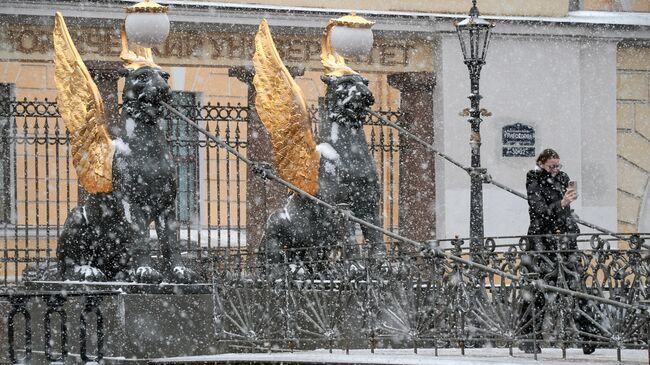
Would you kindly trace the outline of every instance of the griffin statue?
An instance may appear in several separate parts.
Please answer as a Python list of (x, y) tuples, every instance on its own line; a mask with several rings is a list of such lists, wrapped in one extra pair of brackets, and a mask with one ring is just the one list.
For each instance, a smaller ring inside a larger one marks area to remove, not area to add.
[[(323, 34), (321, 59), (326, 72), (322, 79), (327, 86), (326, 97), (327, 118), (322, 123), (321, 130), (325, 130), (317, 144), (313, 135), (310, 117), (302, 91), (291, 76), (280, 58), (265, 19), (261, 23), (256, 38), (256, 50), (254, 55), (256, 99), (257, 112), (271, 137), (274, 167), (280, 176), (294, 185), (332, 205), (346, 205), (355, 216), (379, 226), (381, 222), (379, 211), (380, 187), (374, 160), (367, 144), (362, 124), (374, 99), (368, 87), (368, 80), (347, 66), (344, 59), (331, 48), (330, 33), (332, 26), (349, 23), (353, 26), (369, 27), (373, 24), (360, 17), (352, 15), (330, 21)], [(295, 193), (290, 195), (285, 207), (273, 213), (268, 219), (261, 245), (271, 263), (283, 263), (286, 256), (289, 262), (299, 264), (306, 261), (321, 261), (332, 253), (332, 247), (344, 247), (352, 255), (356, 246), (353, 225), (343, 221), (332, 211), (311, 201), (306, 197)], [(371, 257), (384, 256), (386, 251), (381, 232), (361, 226)]]
[[(196, 274), (182, 264), (177, 234), (176, 207), (177, 180), (175, 164), (161, 124), (164, 115), (162, 101), (169, 102), (171, 94), (167, 82), (169, 75), (153, 62), (151, 49), (139, 47), (129, 50), (127, 39), (123, 28), (121, 57), (125, 64), (122, 74), (125, 78), (120, 135), (114, 140), (108, 135), (102, 101), (99, 91), (74, 45), (61, 14), (56, 13), (54, 33), (55, 78), (58, 95), (58, 107), (70, 133), (73, 161), (80, 183), (89, 194), (84, 204), (72, 210), (69, 214), (58, 242), (57, 255), (59, 272), (64, 279), (97, 281), (112, 280), (131, 280), (147, 283), (157, 283), (164, 280), (177, 283), (190, 283), (196, 280)], [(149, 243), (149, 225), (155, 223), (162, 261), (158, 269), (152, 264)]]

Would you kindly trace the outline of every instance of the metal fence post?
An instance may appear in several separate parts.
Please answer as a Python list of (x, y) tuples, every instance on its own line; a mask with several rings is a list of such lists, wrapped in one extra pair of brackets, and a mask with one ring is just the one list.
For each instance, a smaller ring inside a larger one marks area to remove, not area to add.
[(9, 358), (11, 364), (16, 364), (15, 343), (14, 337), (15, 331), (15, 327), (14, 318), (16, 314), (21, 313), (23, 314), (25, 323), (25, 331), (24, 335), (25, 345), (25, 356), (20, 362), (30, 363), (32, 355), (32, 339), (31, 316), (26, 307), (30, 298), (23, 296), (11, 296), (10, 299), (12, 307), (8, 315), (8, 322), (7, 326), (8, 336)]
[[(100, 362), (103, 358), (103, 344), (104, 340), (103, 323), (103, 316), (100, 310), (99, 305), (102, 299), (100, 296), (88, 295), (85, 298), (84, 308), (80, 316), (80, 325), (79, 329), (80, 345), (79, 351), (81, 359), (85, 362), (93, 361), (96, 362)], [(87, 315), (94, 312), (96, 319), (96, 333), (97, 337), (96, 356), (92, 359), (87, 356), (87, 329), (88, 325), (87, 320)]]
[[(47, 306), (47, 309), (44, 318), (44, 342), (45, 355), (48, 361), (55, 362), (63, 362), (64, 364), (67, 354), (67, 316), (63, 306), (66, 301), (66, 297), (61, 294), (55, 294), (45, 298)], [(59, 314), (60, 326), (60, 348), (61, 356), (53, 356), (52, 351), (53, 344), (52, 337), (51, 317), (55, 313)]]
[(12, 102), (15, 98), (15, 84), (0, 83), (0, 222), (9, 222), (11, 215), (11, 173), (11, 162), (14, 158), (11, 147), (10, 149), (9, 136), (12, 123), (13, 125), (12, 106)]

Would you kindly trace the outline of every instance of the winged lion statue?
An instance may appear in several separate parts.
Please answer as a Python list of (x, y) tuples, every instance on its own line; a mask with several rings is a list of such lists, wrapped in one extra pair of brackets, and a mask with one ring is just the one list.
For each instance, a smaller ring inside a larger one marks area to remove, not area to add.
[[(253, 60), (255, 68), (256, 107), (261, 120), (271, 136), (274, 168), (280, 176), (294, 185), (332, 205), (345, 205), (357, 217), (381, 227), (379, 208), (381, 192), (374, 160), (365, 138), (363, 123), (374, 100), (366, 79), (346, 65), (344, 59), (332, 49), (330, 38), (331, 21), (323, 35), (321, 59), (326, 71), (321, 79), (327, 85), (326, 96), (327, 117), (320, 127), (326, 131), (317, 142), (313, 134), (310, 116), (302, 91), (282, 62), (271, 35), (267, 21), (262, 20), (255, 40), (256, 48)], [(353, 255), (357, 245), (352, 224), (341, 221), (334, 212), (299, 194), (291, 194), (283, 208), (276, 211), (268, 218), (261, 245), (271, 263), (288, 262), (297, 265), (308, 261), (317, 262), (331, 256), (332, 248), (342, 246)], [(372, 257), (384, 256), (386, 251), (382, 234), (375, 230), (362, 226), (363, 235)]]
[[(161, 101), (170, 101), (169, 75), (153, 62), (151, 49), (137, 46), (130, 50), (124, 30), (122, 30), (122, 52), (120, 56), (125, 64), (121, 73), (125, 80), (122, 97), (121, 126), (120, 135), (113, 140), (107, 131), (105, 114), (101, 96), (71, 38), (62, 15), (58, 11), (55, 17), (54, 40), (55, 79), (58, 95), (58, 107), (70, 133), (73, 162), (80, 183), (89, 194), (83, 205), (76, 207), (69, 213), (58, 241), (57, 254), (59, 272), (64, 279), (97, 281), (112, 280), (129, 280), (146, 283), (157, 283), (164, 280), (177, 283), (195, 282), (196, 274), (182, 264), (177, 232), (176, 209), (177, 180), (175, 163), (161, 125), (164, 114)], [(159, 267), (153, 266), (149, 244), (150, 226), (154, 222), (162, 259)]]

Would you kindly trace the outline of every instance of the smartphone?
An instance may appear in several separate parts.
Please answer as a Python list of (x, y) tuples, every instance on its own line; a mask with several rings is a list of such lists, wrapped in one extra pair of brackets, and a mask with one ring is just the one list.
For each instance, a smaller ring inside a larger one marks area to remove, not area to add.
[(577, 192), (577, 181), (573, 181), (573, 180), (568, 182), (568, 186), (567, 190), (572, 190)]

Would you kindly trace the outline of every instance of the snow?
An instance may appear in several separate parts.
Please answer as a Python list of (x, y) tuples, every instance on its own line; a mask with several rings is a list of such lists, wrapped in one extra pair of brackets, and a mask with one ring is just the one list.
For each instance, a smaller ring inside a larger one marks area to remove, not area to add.
[(74, 268), (74, 272), (82, 275), (82, 277), (86, 278), (98, 276), (102, 275), (102, 272), (98, 269), (89, 265), (75, 265)]
[[(352, 98), (360, 94), (358, 91), (356, 86), (352, 86), (347, 90), (348, 94), (347, 97), (342, 100), (338, 100), (337, 103), (338, 106), (343, 106), (347, 105)], [(337, 91), (341, 89), (340, 85)]]
[(175, 274), (184, 275), (188, 274), (189, 272), (187, 268), (183, 266), (175, 266), (173, 269), (173, 271)]
[(616, 349), (597, 349), (595, 353), (590, 355), (583, 355), (581, 349), (567, 349), (566, 361), (562, 359), (561, 349), (543, 349), (536, 361), (533, 355), (524, 353), (516, 348), (513, 349), (513, 357), (509, 356), (507, 348), (465, 349), (466, 356), (462, 356), (459, 349), (439, 349), (436, 357), (434, 349), (419, 349), (416, 355), (412, 349), (377, 349), (374, 354), (367, 350), (351, 350), (348, 356), (341, 350), (334, 350), (331, 355), (328, 350), (322, 350), (288, 353), (274, 353), (238, 354), (234, 353), (217, 355), (168, 358), (154, 360), (155, 363), (168, 363), (181, 362), (185, 364), (213, 362), (230, 363), (267, 362), (280, 363), (308, 363), (355, 364), (396, 364), (411, 365), (428, 364), (451, 365), (499, 365), (503, 364), (516, 365), (531, 365), (535, 364), (552, 365), (581, 364), (605, 365), (626, 364), (648, 364), (648, 354), (646, 350), (622, 350), (621, 362), (617, 362)]
[(569, 22), (582, 23), (602, 24), (623, 25), (639, 25), (650, 26), (650, 13), (632, 12), (617, 12), (595, 11), (574, 11), (569, 13), (567, 18)]
[(341, 106), (345, 106), (354, 96), (354, 95), (355, 94), (349, 93), (347, 97), (345, 99), (337, 101), (337, 105), (341, 107)]
[[(228, 247), (245, 246), (247, 241), (246, 229), (227, 228), (223, 229), (193, 229), (181, 228), (179, 231), (179, 238), (184, 241), (189, 240), (201, 245), (201, 247)], [(150, 229), (150, 239), (157, 239), (157, 233), (154, 229)]]
[(327, 173), (331, 174), (335, 174), (336, 172), (336, 166), (328, 161), (326, 161), (324, 165), (324, 168)]
[(122, 202), (122, 203), (124, 210), (126, 220), (130, 223), (133, 223), (131, 214), (130, 209), (130, 205), (127, 201), (123, 199)]
[[(570, 11), (567, 17), (540, 17), (508, 16), (483, 16), (487, 19), (516, 20), (532, 20), (550, 22), (575, 23), (610, 24), (643, 25), (649, 25), (650, 13), (636, 12), (582, 11)], [(236, 11), (241, 10), (259, 10), (275, 12), (289, 12), (293, 14), (314, 12), (315, 8), (301, 6), (269, 5), (232, 3), (212, 0), (195, 1), (181, 0), (166, 0), (165, 5), (181, 5), (185, 7), (198, 7), (212, 9), (219, 9)], [(362, 10), (356, 9), (358, 14), (365, 17), (401, 16), (414, 19), (423, 18), (457, 19), (459, 17), (467, 17), (466, 13), (459, 14), (398, 11)], [(329, 7), (315, 9), (329, 17), (338, 17), (341, 13), (350, 13), (350, 8), (340, 8)]]
[[(130, 155), (131, 153), (130, 147), (129, 144), (124, 142), (121, 138), (118, 138), (112, 141), (112, 142), (116, 152), (120, 154), (126, 155)], [(133, 127), (131, 129), (131, 134), (134, 126), (135, 126), (133, 123)], [(127, 125), (127, 132), (128, 130), (128, 123)]]
[[(339, 155), (333, 147), (328, 143), (322, 143), (318, 145), (317, 144), (316, 151), (317, 151), (324, 157), (329, 160), (335, 161), (340, 159)], [(334, 126), (337, 123), (333, 123)]]
[(339, 135), (339, 127), (338, 123), (332, 123), (331, 122), (330, 139), (332, 143), (336, 143), (338, 141)]
[(89, 222), (87, 215), (85, 206), (81, 206), (84, 219), (86, 224), (90, 223)]
[(153, 268), (148, 266), (141, 266), (136, 269), (136, 275), (141, 276), (149, 275), (155, 272)]
[(280, 218), (283, 219), (290, 221), (291, 221), (291, 217), (288, 210), (289, 205), (290, 205), (294, 195), (290, 195), (287, 201), (287, 202), (283, 208), (283, 210), (281, 214), (280, 213)]
[(135, 128), (135, 121), (131, 118), (127, 118), (125, 123), (125, 127), (127, 135), (127, 136), (132, 138), (133, 136), (133, 132)]
[(291, 217), (289, 213), (287, 205), (285, 205), (283, 209), (283, 213), (280, 216), (280, 218), (285, 219), (289, 221), (291, 221)]
[[(636, 25), (645, 26), (650, 25), (650, 13), (638, 12), (581, 11), (570, 11), (566, 17), (530, 16), (482, 16), (487, 19), (510, 21), (535, 21), (553, 23), (596, 24), (629, 25)], [(260, 10), (297, 13), (312, 13), (315, 8), (277, 5), (241, 4), (233, 4), (217, 1), (202, 1), (168, 0), (165, 4), (172, 5), (182, 5), (188, 7), (202, 7), (232, 10)], [(466, 13), (461, 14), (393, 11), (365, 10), (361, 11), (357, 10), (357, 14), (366, 17), (382, 17), (389, 16), (409, 18), (413, 20), (437, 18), (441, 20), (448, 19), (456, 19), (460, 17), (467, 17)], [(330, 7), (326, 8), (318, 8), (319, 12), (336, 18), (343, 13), (349, 13), (350, 9)]]

